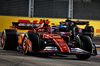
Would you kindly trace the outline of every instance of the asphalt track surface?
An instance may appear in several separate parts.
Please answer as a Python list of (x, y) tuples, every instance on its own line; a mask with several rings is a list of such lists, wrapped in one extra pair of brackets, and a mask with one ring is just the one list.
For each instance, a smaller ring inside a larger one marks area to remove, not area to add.
[[(3, 50), (1, 46), (0, 47), (0, 66), (100, 66), (100, 51), (98, 48), (98, 55), (96, 56), (92, 56), (87, 60), (79, 60), (75, 57), (77, 56), (71, 55), (58, 55), (48, 56), (40, 54), (38, 55), (24, 55), (23, 53), (15, 51), (7, 50)], [(94, 39), (93, 42), (98, 45), (100, 44), (99, 39), (100, 37), (95, 37), (95, 39), (93, 38)]]

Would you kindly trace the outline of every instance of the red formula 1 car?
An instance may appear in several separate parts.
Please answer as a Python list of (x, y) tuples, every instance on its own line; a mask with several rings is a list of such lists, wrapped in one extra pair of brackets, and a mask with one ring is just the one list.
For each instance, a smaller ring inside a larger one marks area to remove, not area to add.
[[(13, 23), (13, 27), (12, 25), (13, 28), (21, 29), (25, 30), (26, 29), (29, 31), (26, 33), (16, 33), (18, 32), (14, 29), (5, 29), (2, 34), (2, 43), (1, 41), (3, 49), (7, 50), (11, 49), (9, 50), (13, 50), (17, 49), (17, 51), (22, 51), (25, 53), (23, 54), (38, 53), (53, 53), (68, 54), (72, 54), (77, 55), (75, 56), (79, 59), (88, 59), (91, 55), (92, 52), (90, 52), (87, 50), (81, 49), (83, 48), (75, 47), (69, 47), (67, 43), (61, 36), (62, 35), (59, 35), (58, 29), (57, 29), (54, 27), (48, 27), (47, 24), (43, 23), (41, 24), (37, 24), (26, 22), (21, 22), (17, 23)], [(92, 45), (87, 46), (85, 43), (85, 42), (82, 43), (86, 45), (84, 47), (88, 48), (89, 46), (91, 47)], [(65, 36), (69, 39), (70, 39), (69, 35)], [(89, 42), (91, 42), (90, 40)]]

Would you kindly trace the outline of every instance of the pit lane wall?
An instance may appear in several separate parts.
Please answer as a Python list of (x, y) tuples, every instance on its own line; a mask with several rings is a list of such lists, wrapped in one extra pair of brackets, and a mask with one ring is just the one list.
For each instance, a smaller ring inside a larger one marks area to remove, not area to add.
[[(9, 29), (10, 27), (11, 25), (12, 27), (12, 22), (18, 22), (18, 20), (30, 20), (30, 22), (33, 22), (35, 20), (39, 21), (37, 23), (41, 20), (39, 19), (48, 19), (50, 21), (49, 25), (52, 26), (52, 23), (55, 23), (55, 25), (59, 25), (59, 22), (67, 20), (65, 19), (60, 19), (46, 18), (35, 18), (21, 17), (14, 17), (4, 16), (0, 16), (0, 32), (1, 32), (5, 29)], [(94, 28), (94, 35), (100, 35), (100, 21), (88, 20), (80, 20), (83, 21), (89, 21), (90, 26), (93, 26)], [(22, 33), (20, 32), (25, 32), (26, 34), (27, 30), (18, 30), (18, 32), (19, 32)], [(84, 28), (86, 26), (84, 25), (77, 25), (81, 28)], [(73, 20), (75, 21), (74, 18)]]

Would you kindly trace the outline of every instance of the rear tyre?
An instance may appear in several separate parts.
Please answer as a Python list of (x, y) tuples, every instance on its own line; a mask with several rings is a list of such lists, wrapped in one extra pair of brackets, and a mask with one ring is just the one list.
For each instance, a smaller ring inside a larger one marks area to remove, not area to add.
[(23, 42), (23, 48), (24, 54), (28, 54), (36, 52), (40, 50), (40, 40), (38, 34), (32, 32), (28, 32), (25, 36)]
[(2, 34), (1, 40), (1, 44), (4, 50), (15, 50), (18, 44), (17, 31), (16, 30), (6, 29), (5, 29)]
[(92, 47), (92, 41), (90, 37), (85, 35), (82, 35), (80, 38), (82, 42), (82, 46), (81, 49), (82, 49), (89, 52), (91, 54), (84, 55), (80, 54), (76, 55), (77, 58), (81, 60), (85, 60), (91, 57)]

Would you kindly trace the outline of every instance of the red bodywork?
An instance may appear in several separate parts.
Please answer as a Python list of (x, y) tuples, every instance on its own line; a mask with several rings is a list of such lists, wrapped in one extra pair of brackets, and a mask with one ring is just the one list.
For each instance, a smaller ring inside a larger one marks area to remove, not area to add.
[[(52, 32), (52, 29), (58, 30), (56, 28), (53, 27), (43, 27), (44, 24), (43, 21), (40, 21), (41, 24), (37, 26), (35, 28), (31, 26), (26, 26), (27, 25), (23, 26), (24, 22), (25, 24), (37, 24), (37, 21), (33, 21), (33, 23), (30, 23), (30, 21), (27, 20), (26, 21), (20, 20), (18, 21), (18, 23), (13, 23), (13, 26), (12, 27), (14, 29), (14, 28), (17, 28), (17, 29), (28, 29), (28, 32), (34, 32), (34, 31), (36, 32), (43, 37), (41, 39), (49, 39), (52, 38), (53, 40), (52, 41), (55, 42), (56, 45), (59, 47), (60, 51), (57, 50), (42, 50), (42, 51), (38, 51), (38, 52), (61, 52), (61, 53), (70, 53), (70, 54), (72, 53), (73, 54), (74, 53), (74, 54), (87, 54), (82, 52), (72, 52), (68, 46), (68, 44), (64, 41), (64, 39), (62, 38), (62, 36), (57, 33), (54, 33)], [(22, 33), (18, 35), (18, 42), (20, 46), (22, 44), (23, 38), (24, 37), (25, 33)], [(64, 34), (66, 34), (65, 36), (68, 37), (68, 39), (70, 39), (69, 34), (70, 34), (70, 32), (64, 32)], [(49, 31), (43, 32), (43, 31), (39, 31), (39, 29), (45, 29), (45, 28), (48, 29)], [(22, 26), (17, 25), (20, 24), (21, 22)], [(49, 24), (49, 21), (47, 21), (47, 24)], [(32, 30), (32, 28), (34, 28), (35, 30)], [(29, 42), (29, 44), (32, 44)], [(29, 29), (31, 29), (29, 30)], [(68, 34), (68, 35), (67, 35)], [(28, 48), (29, 48), (29, 47)], [(30, 49), (29, 50), (30, 50)]]
[[(45, 29), (45, 28), (49, 30), (50, 31), (45, 32), (41, 31), (36, 31), (40, 34), (38, 35), (42, 35), (43, 36), (42, 39), (47, 39), (52, 38), (53, 40), (57, 45), (57, 47), (58, 45), (61, 51), (60, 52), (70, 52), (69, 48), (67, 44), (59, 34), (53, 34), (51, 30), (51, 29), (55, 29), (58, 30), (56, 28), (52, 27), (53, 28), (49, 27), (43, 27), (41, 28), (40, 28), (37, 30), (41, 29)], [(60, 51), (38, 51), (41, 52), (58, 52)], [(31, 30), (27, 31), (30, 32), (34, 32)]]

